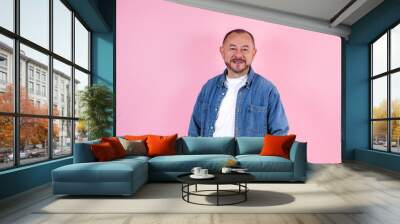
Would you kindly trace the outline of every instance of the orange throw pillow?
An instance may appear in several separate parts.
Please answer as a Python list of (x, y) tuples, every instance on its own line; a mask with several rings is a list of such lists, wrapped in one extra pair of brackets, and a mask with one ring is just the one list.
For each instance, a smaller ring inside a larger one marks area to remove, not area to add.
[(125, 135), (124, 137), (126, 140), (135, 141), (137, 140), (146, 141), (146, 140), (148, 136), (148, 135), (137, 136), (129, 135)]
[(148, 156), (155, 157), (153, 156), (170, 155), (175, 155), (176, 153), (176, 147), (177, 134), (173, 134), (175, 135), (167, 136), (148, 135), (146, 142), (148, 147)]
[(267, 134), (264, 138), (264, 144), (262, 149), (260, 153), (260, 155), (265, 156), (278, 156), (290, 159), (290, 149), (294, 141), (295, 141), (296, 135), (280, 136), (275, 136)]
[(117, 137), (103, 137), (101, 140), (102, 144), (104, 142), (109, 142), (112, 147), (117, 157), (118, 158), (125, 157), (126, 155), (126, 151), (123, 147), (123, 145), (122, 145)]
[(117, 158), (117, 157), (113, 148), (111, 144), (107, 142), (103, 142), (103, 143), (96, 144), (92, 144), (91, 147), (91, 149), (96, 159), (96, 160), (101, 162), (103, 161), (107, 161), (112, 160)]

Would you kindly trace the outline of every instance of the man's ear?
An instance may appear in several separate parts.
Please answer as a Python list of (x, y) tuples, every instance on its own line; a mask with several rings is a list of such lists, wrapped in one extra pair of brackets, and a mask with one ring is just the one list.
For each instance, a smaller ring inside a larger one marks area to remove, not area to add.
[(222, 57), (223, 59), (224, 57), (224, 55), (223, 46), (220, 46), (219, 50)]
[(257, 51), (257, 49), (255, 47), (254, 50), (253, 57), (256, 55)]

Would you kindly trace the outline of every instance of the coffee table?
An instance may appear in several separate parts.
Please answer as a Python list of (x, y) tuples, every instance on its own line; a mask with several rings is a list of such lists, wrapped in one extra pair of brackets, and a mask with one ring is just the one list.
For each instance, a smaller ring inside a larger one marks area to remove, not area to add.
[[(255, 180), (254, 176), (248, 173), (231, 173), (226, 173), (228, 174), (216, 173), (213, 174), (215, 177), (211, 179), (194, 179), (190, 177), (191, 173), (179, 175), (176, 179), (182, 183), (181, 192), (182, 190), (182, 199), (187, 202), (190, 203), (202, 205), (217, 205), (217, 206), (238, 204), (247, 201), (247, 193), (249, 190), (246, 184)], [(194, 202), (190, 200), (190, 196), (216, 197), (216, 204), (206, 204)], [(234, 196), (240, 196), (239, 200), (229, 203), (221, 203), (221, 197), (231, 197)], [(197, 185), (215, 185), (217, 189), (213, 190), (198, 190)], [(237, 190), (230, 190), (220, 189), (220, 185), (234, 185), (238, 186)], [(194, 191), (190, 191), (190, 186), (194, 186), (192, 185), (196, 186)], [(204, 193), (214, 192), (216, 194), (206, 194)]]

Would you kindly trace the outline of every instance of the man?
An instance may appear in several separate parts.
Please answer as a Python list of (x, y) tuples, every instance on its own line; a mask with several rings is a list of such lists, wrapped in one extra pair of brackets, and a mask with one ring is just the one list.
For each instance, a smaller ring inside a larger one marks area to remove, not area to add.
[(252, 34), (245, 30), (241, 29), (236, 29), (227, 33), (224, 38), (220, 51), (222, 57), (226, 65), (225, 71), (221, 74), (211, 79), (203, 86), (195, 104), (189, 127), (189, 136), (211, 136), (215, 137), (228, 136), (264, 136), (265, 134), (280, 135), (286, 135), (289, 129), (287, 119), (285, 113), (277, 88), (269, 81), (254, 72), (250, 66), (257, 52)]

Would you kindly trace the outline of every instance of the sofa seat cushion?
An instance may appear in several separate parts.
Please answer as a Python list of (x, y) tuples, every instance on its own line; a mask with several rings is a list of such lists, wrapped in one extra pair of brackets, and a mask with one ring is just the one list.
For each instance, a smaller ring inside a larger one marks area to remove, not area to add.
[(289, 160), (282, 157), (274, 156), (263, 156), (257, 155), (251, 154), (253, 155), (240, 155), (236, 156), (237, 161), (238, 160), (240, 167), (245, 168), (247, 168), (249, 172), (292, 172), (293, 170), (293, 163)]
[(143, 172), (143, 176), (147, 176), (147, 172), (145, 173), (142, 171), (147, 171), (147, 163), (139, 159), (123, 159), (121, 160), (117, 160), (105, 162), (100, 162), (80, 163), (72, 164), (57, 168), (52, 173), (53, 177), (53, 181), (62, 182), (131, 182), (134, 175), (138, 174)]
[(151, 158), (147, 156), (132, 155), (131, 155), (124, 157), (113, 161), (113, 162), (118, 161), (124, 161), (128, 162), (137, 160), (140, 161), (146, 162)]
[(155, 157), (149, 160), (149, 170), (153, 172), (156, 171), (171, 172), (169, 171), (178, 172), (190, 172), (193, 167), (200, 167), (208, 169), (213, 172), (219, 171), (227, 162), (227, 161), (231, 159), (236, 159), (232, 155), (214, 154), (204, 154), (202, 155), (181, 155), (165, 156), (161, 156)]

